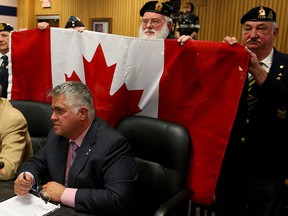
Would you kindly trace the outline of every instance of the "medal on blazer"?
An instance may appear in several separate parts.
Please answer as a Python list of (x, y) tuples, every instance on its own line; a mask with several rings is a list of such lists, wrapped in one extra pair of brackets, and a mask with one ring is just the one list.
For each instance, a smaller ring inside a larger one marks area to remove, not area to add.
[(285, 108), (283, 107), (281, 108), (277, 108), (277, 116), (282, 119), (285, 119), (287, 114), (287, 112)]

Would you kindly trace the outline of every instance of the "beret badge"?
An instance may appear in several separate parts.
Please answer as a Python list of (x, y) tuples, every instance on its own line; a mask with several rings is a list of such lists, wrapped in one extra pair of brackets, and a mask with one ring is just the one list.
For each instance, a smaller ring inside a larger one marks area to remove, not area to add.
[(155, 8), (156, 11), (161, 11), (161, 10), (163, 6), (161, 1), (158, 1), (158, 3), (156, 3)]
[(274, 12), (270, 11), (267, 17), (268, 18), (272, 20), (274, 19), (273, 14), (273, 13)]
[(266, 13), (263, 7), (260, 7), (258, 14), (258, 18), (261, 19), (265, 19), (266, 17)]

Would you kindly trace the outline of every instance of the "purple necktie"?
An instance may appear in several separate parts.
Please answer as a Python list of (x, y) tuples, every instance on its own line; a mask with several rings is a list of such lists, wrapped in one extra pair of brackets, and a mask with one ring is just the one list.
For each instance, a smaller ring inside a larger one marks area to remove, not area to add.
[(78, 145), (74, 142), (71, 142), (72, 148), (72, 154), (70, 164), (70, 169), (76, 157), (78, 149), (79, 149)]
[(67, 176), (65, 180), (65, 181), (64, 185), (67, 186), (68, 184), (68, 178), (70, 170), (71, 167), (76, 157), (78, 149), (79, 149), (79, 146), (74, 142), (70, 142), (71, 147), (72, 151), (71, 160), (70, 159), (70, 164)]

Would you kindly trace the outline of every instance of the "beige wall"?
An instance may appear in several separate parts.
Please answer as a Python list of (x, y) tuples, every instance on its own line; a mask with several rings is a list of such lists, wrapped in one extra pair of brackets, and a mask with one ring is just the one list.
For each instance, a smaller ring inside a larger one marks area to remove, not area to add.
[[(141, 7), (148, 0), (59, 0), (51, 0), (51, 8), (41, 8), (41, 0), (18, 0), (18, 28), (34, 28), (37, 26), (36, 21), (36, 15), (60, 15), (60, 27), (64, 27), (70, 15), (77, 15), (85, 25), (91, 30), (92, 26), (92, 18), (112, 18), (112, 33), (115, 34), (131, 36), (137, 36), (140, 20), (139, 11)], [(275, 43), (275, 47), (281, 51), (288, 53), (288, 21), (286, 14), (288, 7), (288, 0), (199, 0), (190, 0), (196, 4), (196, 11), (200, 18), (201, 26), (199, 34), (199, 40), (220, 41), (227, 35), (235, 36), (240, 39), (241, 35), (241, 28), (240, 21), (242, 14), (251, 8), (258, 5), (263, 5), (272, 7), (277, 12), (277, 19), (280, 29), (279, 34)], [(182, 0), (182, 8), (184, 4), (188, 0)]]

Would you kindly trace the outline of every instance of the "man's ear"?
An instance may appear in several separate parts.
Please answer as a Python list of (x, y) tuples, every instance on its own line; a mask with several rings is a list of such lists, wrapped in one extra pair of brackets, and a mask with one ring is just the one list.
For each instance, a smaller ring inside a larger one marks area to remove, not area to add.
[(84, 106), (82, 106), (79, 111), (81, 120), (85, 120), (88, 116), (88, 108)]
[(168, 29), (171, 30), (172, 28), (173, 23), (172, 22), (168, 22), (167, 25)]
[(278, 28), (274, 28), (273, 32), (274, 38), (275, 39), (278, 34), (278, 32), (279, 28), (277, 27)]

